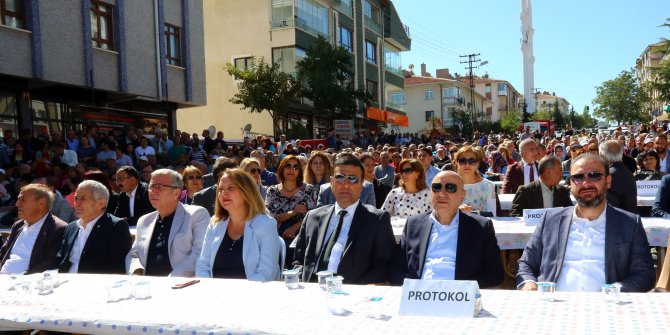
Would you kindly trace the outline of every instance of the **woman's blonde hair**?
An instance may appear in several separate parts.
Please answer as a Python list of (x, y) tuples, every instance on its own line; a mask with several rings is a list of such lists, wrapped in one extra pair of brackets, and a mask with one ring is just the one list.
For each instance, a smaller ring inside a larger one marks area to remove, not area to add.
[(315, 181), (316, 177), (311, 169), (312, 162), (316, 157), (320, 157), (323, 163), (324, 167), (324, 178), (327, 183), (332, 174), (333, 170), (332, 163), (329, 156), (323, 152), (319, 151), (313, 151), (307, 162), (307, 164), (304, 173), (304, 182), (311, 184), (317, 184), (321, 181), (316, 179)]
[[(260, 214), (266, 214), (267, 210), (265, 202), (261, 196), (259, 188), (255, 180), (245, 171), (239, 168), (225, 170), (222, 174), (219, 185), (224, 176), (230, 177), (232, 183), (241, 194), (247, 207), (247, 215), (245, 220), (249, 220)], [(221, 190), (220, 185), (217, 188), (217, 192), (214, 213), (211, 221), (215, 224), (218, 222), (229, 218), (229, 213), (220, 203), (218, 195)]]
[(186, 181), (186, 177), (193, 174), (194, 175), (202, 176), (203, 175), (201, 170), (198, 168), (192, 165), (188, 165), (190, 166), (185, 167), (182, 173), (182, 180)]
[[(464, 146), (459, 149), (454, 156), (454, 161), (455, 170), (458, 171), (458, 165), (459, 167), (458, 161), (461, 156), (467, 153), (471, 153), (474, 154), (478, 164), (482, 164), (481, 163), (483, 159), (483, 154), (481, 150), (475, 147), (471, 146)], [(478, 170), (475, 170), (475, 173), (478, 173)]]
[[(416, 188), (421, 191), (427, 187), (425, 178), (425, 173), (423, 165), (418, 160), (414, 159), (405, 159), (400, 162), (399, 169), (401, 169), (406, 164), (410, 164), (411, 168), (415, 171), (419, 173), (416, 182)], [(399, 185), (405, 190), (405, 186), (402, 177), (399, 181)]]
[(254, 163), (258, 165), (260, 169), (260, 167), (261, 165), (259, 160), (255, 158), (244, 158), (240, 164), (240, 168), (244, 170), (246, 170), (246, 168), (249, 164)]

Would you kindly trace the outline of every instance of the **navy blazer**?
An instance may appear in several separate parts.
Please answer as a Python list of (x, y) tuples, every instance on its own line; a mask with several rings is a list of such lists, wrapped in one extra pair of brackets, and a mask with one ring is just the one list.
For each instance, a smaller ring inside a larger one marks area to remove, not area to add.
[[(618, 282), (622, 284), (621, 292), (646, 292), (652, 289), (655, 283), (655, 272), (652, 261), (649, 244), (639, 216), (619, 209), (608, 204), (606, 215), (605, 260), (605, 271), (607, 284)], [(545, 281), (556, 282), (559, 277), (563, 262), (574, 211), (574, 206), (569, 207), (548, 209), (542, 222), (536, 229), (526, 246), (522, 256), (518, 262), (518, 271), (516, 277), (517, 286), (526, 281)]]
[[(330, 183), (325, 183), (319, 187), (319, 193), (316, 208), (326, 205), (331, 205), (335, 204), (336, 200), (332, 192), (331, 188)], [(376, 207), (376, 201), (374, 189), (374, 185), (371, 183), (366, 181), (362, 181), (364, 182), (362, 190), (360, 196), (360, 200), (362, 203)]]
[[(504, 281), (504, 273), (494, 228), (490, 219), (477, 215), (459, 211), (459, 217), (458, 238), (456, 254), (455, 280), (476, 280), (481, 288), (495, 287)], [(404, 278), (421, 279), (432, 228), (431, 213), (424, 213), (409, 217), (400, 240), (400, 244), (392, 272), (392, 285), (402, 285)]]
[[(652, 207), (651, 216), (656, 217), (662, 217), (670, 220), (670, 174), (664, 176), (661, 180), (654, 203)], [(670, 159), (666, 160), (670, 162)]]
[(130, 217), (129, 198), (124, 191), (119, 194), (117, 206), (112, 214), (117, 217), (125, 219), (129, 226), (135, 226), (139, 218), (155, 210), (151, 204), (149, 198), (148, 183), (140, 182), (137, 187), (134, 197), (134, 216)]
[[(346, 284), (364, 284), (383, 283), (389, 281), (388, 274), (395, 247), (395, 241), (388, 212), (380, 210), (360, 202), (354, 214), (342, 256), (336, 273), (342, 276)], [(303, 265), (303, 282), (308, 282), (316, 272), (321, 254), (325, 245), (324, 241), (327, 229), (334, 211), (335, 205), (328, 205), (309, 211), (306, 215), (296, 242), (294, 265)]]
[[(91, 231), (87, 239), (81, 254), (78, 270), (78, 273), (111, 274), (125, 274), (125, 259), (131, 247), (131, 237), (128, 224), (124, 219), (119, 218), (105, 212), (97, 221)], [(70, 255), (76, 241), (76, 238), (79, 232), (77, 221), (73, 221), (66, 228), (62, 245), (58, 255), (59, 264), (58, 268), (60, 272), (68, 272), (71, 266)]]

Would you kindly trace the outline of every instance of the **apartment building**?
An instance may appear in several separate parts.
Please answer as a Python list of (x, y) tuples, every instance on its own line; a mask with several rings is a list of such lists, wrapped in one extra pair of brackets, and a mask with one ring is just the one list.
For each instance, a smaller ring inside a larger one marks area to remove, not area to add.
[(541, 111), (550, 113), (554, 111), (555, 105), (558, 104), (559, 111), (564, 115), (569, 115), (570, 104), (568, 100), (560, 96), (556, 96), (555, 92), (550, 93), (545, 91), (541, 93), (535, 93), (536, 111)]
[[(659, 65), (661, 61), (670, 61), (670, 54), (664, 54), (660, 48), (663, 44), (663, 42), (658, 42), (647, 46), (638, 59), (636, 60), (635, 69), (637, 79), (640, 86), (649, 84), (656, 81), (656, 76), (653, 72), (653, 68)], [(651, 99), (648, 104), (648, 111), (652, 118), (662, 116), (666, 105), (670, 105), (670, 102), (659, 101), (659, 91), (651, 89), (650, 96)], [(670, 112), (670, 106), (667, 111)]]
[(150, 131), (159, 128), (168, 131), (174, 129), (176, 109), (206, 104), (202, 5), (199, 1), (177, 0), (134, 1), (118, 0), (72, 0), (50, 1), (2, 0), (0, 6), (0, 128), (15, 131), (30, 129), (37, 135), (72, 129), (78, 130), (90, 126), (120, 136), (132, 125)]
[[(516, 90), (512, 84), (505, 80), (501, 79), (491, 79), (488, 74), (481, 77), (473, 77), (473, 83), (475, 87), (475, 92), (479, 93), (492, 102), (492, 105), (484, 108), (484, 119), (491, 121), (498, 121), (508, 112), (513, 110), (522, 108), (522, 95)], [(471, 84), (469, 76), (462, 76), (457, 79), (467, 85)]]
[(476, 110), (480, 112), (492, 107), (493, 102), (477, 92), (472, 92), (469, 86), (451, 76), (448, 69), (437, 69), (435, 78), (426, 72), (426, 65), (421, 63), (421, 76), (416, 76), (412, 74), (404, 78), (404, 89), (389, 92), (389, 106), (405, 113), (408, 119), (409, 126), (405, 127), (399, 126), (394, 129), (402, 133), (406, 132), (419, 133), (432, 127), (430, 121), (434, 118), (440, 119), (445, 127), (454, 126), (454, 111), (459, 110), (468, 111), (473, 99)]
[[(219, 130), (223, 130), (226, 138), (241, 138), (252, 133), (273, 135), (272, 120), (269, 113), (252, 113), (229, 101), (237, 91), (237, 82), (226, 72), (226, 64), (230, 63), (240, 68), (250, 67), (252, 57), (263, 58), (268, 62), (277, 62), (285, 73), (296, 73), (296, 62), (306, 55), (306, 51), (321, 35), (335, 45), (341, 46), (350, 51), (355, 72), (354, 86), (372, 92), (374, 102), (369, 106), (362, 106), (355, 120), (357, 128), (376, 126), (378, 121), (368, 118), (365, 107), (371, 107), (386, 113), (385, 92), (403, 88), (400, 53), (409, 50), (411, 44), (406, 27), (402, 24), (392, 3), (386, 0), (262, 0), (228, 1), (204, 0), (204, 12), (208, 105), (202, 107), (181, 111), (177, 115), (179, 128), (192, 132), (198, 132), (212, 125)], [(316, 115), (309, 100), (301, 99), (291, 104), (286, 118), (280, 122), (289, 133), (295, 127), (305, 127), (309, 137), (323, 137), (331, 126), (327, 116)]]

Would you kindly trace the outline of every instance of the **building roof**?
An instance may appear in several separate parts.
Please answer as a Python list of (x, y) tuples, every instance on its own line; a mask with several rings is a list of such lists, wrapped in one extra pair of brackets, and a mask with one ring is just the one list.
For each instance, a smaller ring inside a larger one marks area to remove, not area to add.
[(431, 84), (448, 83), (454, 83), (457, 81), (456, 80), (440, 78), (431, 77), (411, 76), (412, 77), (408, 77), (404, 78), (404, 86), (423, 85)]

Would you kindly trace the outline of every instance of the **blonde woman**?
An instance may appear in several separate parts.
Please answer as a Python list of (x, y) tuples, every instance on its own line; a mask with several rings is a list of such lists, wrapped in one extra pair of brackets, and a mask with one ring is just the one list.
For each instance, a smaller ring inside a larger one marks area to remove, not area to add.
[(479, 174), (478, 170), (483, 158), (483, 152), (471, 146), (464, 146), (456, 152), (454, 159), (456, 170), (463, 180), (466, 192), (466, 196), (460, 209), (466, 211), (474, 211), (496, 213), (496, 205), (495, 184), (489, 180), (485, 179)]
[(426, 185), (424, 167), (418, 160), (412, 159), (405, 159), (400, 163), (399, 174), (400, 174), (399, 187), (393, 189), (389, 192), (383, 205), (382, 210), (386, 211), (393, 217), (397, 217), (406, 218), (412, 215), (420, 214), (428, 212), (432, 210), (430, 189)]
[(260, 175), (261, 172), (260, 161), (254, 158), (245, 158), (240, 164), (240, 168), (251, 175), (258, 185), (259, 190), (261, 197), (265, 200), (267, 192), (267, 188), (261, 184), (261, 180)]
[(218, 184), (214, 214), (206, 232), (201, 253), (196, 265), (196, 277), (230, 278), (243, 279), (254, 281), (269, 281), (278, 279), (280, 274), (279, 258), (281, 247), (278, 237), (276, 220), (266, 214), (266, 208), (255, 181), (250, 175), (241, 169), (229, 169), (224, 172)]

